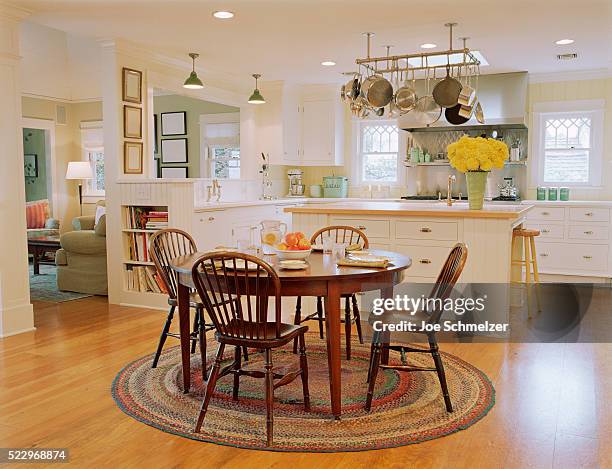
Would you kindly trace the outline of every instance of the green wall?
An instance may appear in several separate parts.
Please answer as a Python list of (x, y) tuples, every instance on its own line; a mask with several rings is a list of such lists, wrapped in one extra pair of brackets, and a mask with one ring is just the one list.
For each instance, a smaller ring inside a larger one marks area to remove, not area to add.
[(26, 201), (34, 201), (48, 198), (47, 193), (45, 145), (45, 134), (44, 130), (38, 129), (33, 129), (23, 128), (23, 141), (24, 155), (29, 154), (37, 154), (38, 177), (34, 178), (29, 177), (25, 178)]
[[(166, 112), (177, 112), (186, 111), (187, 135), (183, 136), (164, 137), (166, 138), (182, 138), (184, 137), (188, 139), (188, 174), (190, 178), (200, 178), (200, 127), (199, 123), (200, 115), (207, 114), (232, 113), (239, 112), (239, 108), (205, 101), (178, 95), (163, 95), (161, 96), (154, 96), (154, 114), (157, 115), (158, 137), (158, 151), (161, 152), (161, 131), (161, 113)], [(163, 167), (182, 166), (186, 166), (183, 164), (170, 164)]]

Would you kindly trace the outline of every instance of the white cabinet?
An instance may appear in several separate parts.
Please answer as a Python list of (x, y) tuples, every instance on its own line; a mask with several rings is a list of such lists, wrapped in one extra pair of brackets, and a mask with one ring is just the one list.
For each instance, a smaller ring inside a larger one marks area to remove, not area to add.
[(261, 86), (262, 93), (266, 98), (266, 103), (257, 107), (255, 114), (256, 137), (255, 146), (257, 155), (262, 153), (269, 154), (271, 164), (305, 166), (342, 166), (344, 158), (344, 128), (345, 112), (336, 86), (317, 87), (315, 91), (308, 87), (301, 87), (284, 83), (268, 83)]
[(341, 166), (344, 161), (344, 113), (338, 98), (332, 96), (313, 98), (305, 98), (301, 107), (301, 164), (305, 166)]
[(611, 255), (612, 243), (610, 236), (610, 208), (589, 206), (587, 203), (565, 207), (554, 204), (548, 205), (538, 205), (530, 211), (527, 217), (526, 227), (540, 230), (540, 236), (536, 237), (536, 248), (539, 272), (547, 274), (605, 277), (610, 277), (612, 273)]

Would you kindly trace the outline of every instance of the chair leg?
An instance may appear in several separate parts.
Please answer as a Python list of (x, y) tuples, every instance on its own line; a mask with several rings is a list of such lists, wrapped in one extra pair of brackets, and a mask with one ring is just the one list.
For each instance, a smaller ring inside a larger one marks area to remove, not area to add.
[(431, 352), (435, 365), (438, 377), (441, 387), (447, 411), (448, 412), (453, 412), (453, 409), (451, 401), (448, 390), (445, 374), (443, 363), (439, 351), (438, 346), (434, 339), (429, 341)]
[(527, 302), (528, 318), (531, 318), (531, 288), (530, 290), (531, 274), (530, 272), (531, 268), (531, 262), (529, 244), (528, 240), (525, 238), (523, 238), (525, 258), (525, 271), (526, 269), (525, 280), (526, 296)]
[(381, 353), (381, 348), (384, 346), (379, 342), (373, 344), (374, 349), (371, 358), (371, 371), (369, 379), (368, 388), (366, 399), (365, 408), (368, 411), (370, 411), (373, 397), (373, 394), (376, 382), (377, 375), (380, 363)]
[(196, 309), (196, 314), (199, 318), (199, 329), (198, 334), (199, 344), (202, 366), (202, 370), (203, 382), (206, 382), (207, 362), (207, 355), (206, 332), (206, 324), (204, 318), (204, 314), (201, 308)]
[(353, 312), (353, 316), (355, 321), (358, 337), (360, 344), (364, 344), (362, 333), (361, 321), (360, 312), (358, 306), (357, 299), (355, 294), (351, 295), (351, 296)]
[(197, 334), (199, 330), (199, 322), (200, 318), (197, 310), (196, 308), (196, 313), (194, 317), (192, 333), (191, 354), (195, 353), (196, 347), (197, 338)]
[[(233, 391), (232, 396), (233, 400), (238, 400), (239, 386), (240, 382), (239, 381), (239, 374), (234, 372), (233, 383)], [(234, 366), (235, 370), (240, 370), (241, 366), (242, 350), (240, 346), (236, 346), (235, 351)]]
[(195, 428), (196, 433), (200, 432), (201, 427), (213, 392), (215, 387), (225, 346), (225, 344), (221, 343), (218, 348), (214, 363), (211, 369), (206, 388), (205, 394)]
[[(296, 307), (294, 319), (294, 325), (299, 325), (301, 322), (301, 298), (302, 297), (298, 296), (296, 302)], [(293, 342), (293, 353), (297, 355), (298, 349), (298, 338), (296, 337)]]
[(542, 311), (541, 306), (540, 289), (539, 276), (539, 272), (537, 262), (536, 250), (535, 243), (535, 238), (530, 236), (530, 244), (532, 260), (533, 268), (534, 285), (536, 294), (537, 307), (537, 311), (540, 312)]
[(351, 359), (351, 317), (350, 302), (350, 298), (346, 296), (345, 301), (345, 327), (346, 349), (346, 359), (349, 360)]
[(375, 344), (379, 342), (380, 342), (380, 333), (376, 331), (374, 331), (371, 344), (370, 358), (369, 363), (368, 372), (366, 382), (369, 383), (370, 381), (372, 370), (373, 364), (373, 360), (375, 349)]
[(154, 359), (152, 364), (152, 368), (156, 368), (164, 345), (169, 331), (171, 326), (172, 321), (176, 306), (171, 306), (159, 340), (158, 345)]
[(271, 355), (271, 349), (265, 349), (265, 387), (266, 409), (266, 422), (267, 446), (271, 446), (273, 443), (273, 401), (274, 397), (273, 392), (273, 367)]
[(322, 297), (317, 297), (317, 313), (320, 339), (324, 339), (324, 333), (323, 331), (324, 327), (323, 308), (323, 304)]
[(242, 347), (244, 359), (245, 362), (248, 362), (249, 359), (248, 350), (246, 346), (244, 346)]
[(300, 359), (301, 377), (303, 390), (304, 404), (305, 409), (308, 413), (311, 409), (310, 404), (310, 400), (308, 382), (308, 369), (304, 334), (299, 335), (300, 355)]

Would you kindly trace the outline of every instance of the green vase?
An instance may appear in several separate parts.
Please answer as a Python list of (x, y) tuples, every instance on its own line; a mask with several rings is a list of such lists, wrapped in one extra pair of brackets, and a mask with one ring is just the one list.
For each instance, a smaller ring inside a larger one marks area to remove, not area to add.
[(464, 174), (466, 174), (467, 190), (468, 194), (469, 210), (480, 210), (483, 208), (485, 188), (486, 188), (486, 183), (489, 172), (485, 171), (469, 171)]

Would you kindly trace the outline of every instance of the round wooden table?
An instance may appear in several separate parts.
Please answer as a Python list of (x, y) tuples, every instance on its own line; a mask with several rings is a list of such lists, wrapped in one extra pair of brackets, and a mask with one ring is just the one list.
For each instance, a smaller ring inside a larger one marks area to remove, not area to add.
[[(270, 263), (278, 274), (281, 282), (281, 296), (319, 296), (324, 297), (327, 348), (330, 383), (331, 406), (334, 417), (339, 420), (341, 412), (341, 295), (367, 291), (380, 290), (382, 298), (391, 298), (393, 294), (393, 287), (401, 282), (402, 272), (411, 265), (411, 258), (398, 253), (379, 250), (368, 250), (373, 254), (389, 257), (390, 263), (387, 268), (339, 267), (331, 255), (314, 252), (307, 259), (309, 267), (303, 270), (287, 270), (278, 268), (278, 256), (261, 256)], [(171, 262), (171, 266), (178, 276), (178, 310), (179, 314), (183, 381), (185, 393), (190, 391), (190, 338), (189, 293), (194, 287), (192, 276), (192, 267), (195, 261), (205, 253), (197, 252), (191, 255), (178, 257)]]

